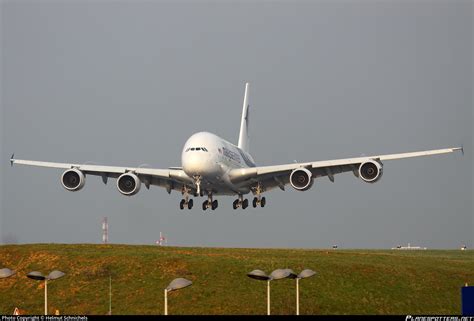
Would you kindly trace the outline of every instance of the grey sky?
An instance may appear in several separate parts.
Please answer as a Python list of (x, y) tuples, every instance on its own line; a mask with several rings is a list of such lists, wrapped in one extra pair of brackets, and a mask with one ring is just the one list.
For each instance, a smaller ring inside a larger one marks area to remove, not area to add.
[[(1, 241), (6, 242), (74, 242), (95, 243), (101, 240), (100, 221), (106, 214), (109, 218), (111, 243), (153, 244), (162, 230), (172, 245), (252, 247), (327, 247), (337, 242), (341, 247), (386, 248), (408, 242), (433, 248), (456, 248), (464, 243), (472, 248), (474, 231), (472, 197), (473, 79), (473, 3), (469, 1), (404, 1), (218, 2), (3, 1), (1, 7), (1, 116)], [(60, 170), (16, 166), (11, 169), (7, 161), (12, 152), (23, 159), (135, 166), (146, 163), (158, 168), (180, 165), (180, 151), (188, 135), (205, 129), (233, 142), (237, 142), (244, 85), (250, 81), (251, 124), (251, 153), (258, 164), (273, 164), (449, 147), (464, 144), (467, 153), (385, 162), (383, 179), (375, 184), (366, 184), (348, 173), (336, 176), (334, 185), (327, 179), (316, 180), (311, 190), (299, 193), (288, 186), (286, 193), (278, 190), (267, 193), (267, 206), (263, 209), (232, 210), (232, 197), (219, 197), (219, 208), (213, 212), (200, 210), (201, 198), (192, 211), (179, 211), (180, 194), (153, 187), (129, 198), (118, 193), (113, 180), (105, 187), (99, 178), (88, 176), (84, 190), (70, 194), (59, 184)]]

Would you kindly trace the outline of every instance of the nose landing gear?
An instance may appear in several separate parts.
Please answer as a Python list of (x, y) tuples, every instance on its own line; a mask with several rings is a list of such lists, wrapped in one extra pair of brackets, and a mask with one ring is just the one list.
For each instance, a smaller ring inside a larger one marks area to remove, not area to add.
[(196, 175), (192, 178), (194, 178), (194, 182), (196, 186), (196, 196), (198, 195), (203, 196), (203, 194), (201, 190), (201, 177), (200, 175)]

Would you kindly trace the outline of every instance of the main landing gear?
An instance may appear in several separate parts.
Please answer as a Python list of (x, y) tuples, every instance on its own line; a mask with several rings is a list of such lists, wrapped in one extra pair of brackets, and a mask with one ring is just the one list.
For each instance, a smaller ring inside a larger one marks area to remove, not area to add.
[(256, 187), (255, 190), (256, 197), (254, 197), (252, 204), (255, 209), (258, 206), (264, 207), (266, 203), (266, 198), (261, 196), (262, 191), (263, 191), (261, 186), (259, 182)]
[[(197, 175), (193, 177), (194, 181), (194, 186), (190, 187), (185, 185), (182, 188), (181, 192), (183, 196), (180, 202), (179, 206), (181, 210), (186, 209), (184, 208), (192, 209), (193, 205), (193, 199), (190, 198), (192, 192), (195, 197), (199, 196), (203, 196), (207, 191), (207, 200), (202, 203), (202, 208), (204, 211), (208, 209), (215, 210), (218, 206), (218, 201), (213, 199), (213, 195), (211, 191), (201, 188), (201, 177)], [(259, 206), (263, 208), (266, 204), (266, 198), (261, 196), (261, 195), (264, 190), (260, 184), (255, 185), (251, 189), (255, 196), (252, 202), (252, 206), (255, 208)], [(239, 194), (237, 199), (233, 203), (233, 209), (241, 208), (246, 209), (249, 205), (249, 200), (244, 198), (242, 194)]]
[(183, 210), (186, 206), (186, 208), (191, 209), (193, 206), (193, 199), (189, 199), (187, 202), (185, 199), (182, 199), (180, 202), (180, 209)]
[(183, 197), (184, 197), (180, 202), (180, 209), (183, 210), (186, 206), (189, 210), (190, 209), (193, 207), (193, 199), (189, 199), (189, 189), (187, 186), (183, 186), (182, 193)]
[(218, 206), (218, 201), (212, 199), (212, 193), (209, 193), (208, 196), (208, 200), (204, 201), (202, 205), (202, 209), (205, 210), (209, 208), (212, 208), (210, 209), (215, 210)]
[(261, 197), (260, 200), (258, 197), (254, 197), (252, 204), (254, 208), (255, 208), (260, 205), (263, 208), (264, 207), (266, 203), (266, 199), (265, 197)]
[(236, 209), (240, 207), (243, 209), (246, 209), (248, 206), (248, 199), (243, 199), (243, 195), (240, 194), (238, 199), (236, 199), (233, 203), (233, 209)]

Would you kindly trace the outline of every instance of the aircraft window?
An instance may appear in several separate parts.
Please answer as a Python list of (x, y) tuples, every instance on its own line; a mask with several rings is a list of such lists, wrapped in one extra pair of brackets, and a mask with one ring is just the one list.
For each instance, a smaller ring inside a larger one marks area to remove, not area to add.
[(190, 147), (186, 149), (186, 152), (191, 151), (201, 151), (208, 152), (208, 150), (204, 147)]

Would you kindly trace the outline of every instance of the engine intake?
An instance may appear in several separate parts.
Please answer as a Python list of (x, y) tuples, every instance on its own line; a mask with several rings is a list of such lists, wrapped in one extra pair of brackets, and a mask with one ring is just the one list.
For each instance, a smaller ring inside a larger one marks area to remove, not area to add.
[(291, 184), (293, 188), (299, 191), (305, 191), (311, 188), (313, 184), (314, 180), (313, 180), (311, 171), (310, 171), (306, 168), (300, 168), (293, 170), (291, 174), (290, 175), (290, 184)]
[(132, 173), (123, 173), (117, 180), (117, 187), (120, 193), (124, 195), (129, 196), (135, 195), (139, 191), (141, 186), (141, 182), (137, 175), (136, 175)]
[(359, 168), (359, 177), (364, 181), (368, 183), (374, 183), (378, 181), (382, 176), (383, 172), (383, 165), (377, 161), (371, 160), (361, 164)]
[(64, 188), (68, 190), (69, 191), (77, 191), (83, 188), (83, 187), (85, 183), (85, 177), (84, 173), (79, 170), (75, 168), (74, 169), (70, 169), (65, 171), (62, 175), (61, 178), (61, 182)]

